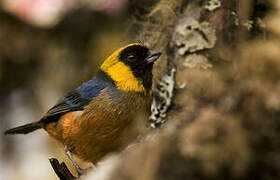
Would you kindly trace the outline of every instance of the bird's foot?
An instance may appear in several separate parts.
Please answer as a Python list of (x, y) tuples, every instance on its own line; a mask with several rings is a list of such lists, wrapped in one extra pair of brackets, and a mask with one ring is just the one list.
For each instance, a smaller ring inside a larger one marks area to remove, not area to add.
[(94, 166), (83, 169), (78, 166), (77, 168), (75, 167), (76, 170), (78, 174), (78, 177), (80, 177), (80, 176), (88, 173), (88, 172), (94, 168)]
[(85, 174), (90, 170), (96, 167), (94, 166), (84, 169), (80, 168), (79, 166), (75, 161), (70, 151), (66, 148), (65, 149), (65, 153), (66, 155), (69, 159), (73, 165), (78, 175), (78, 178), (83, 175)]

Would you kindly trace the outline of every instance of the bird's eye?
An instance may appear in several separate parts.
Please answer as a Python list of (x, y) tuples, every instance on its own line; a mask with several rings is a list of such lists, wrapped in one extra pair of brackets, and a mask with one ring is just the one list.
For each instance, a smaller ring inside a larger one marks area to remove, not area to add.
[(128, 56), (128, 61), (132, 62), (136, 60), (136, 56), (132, 54)]

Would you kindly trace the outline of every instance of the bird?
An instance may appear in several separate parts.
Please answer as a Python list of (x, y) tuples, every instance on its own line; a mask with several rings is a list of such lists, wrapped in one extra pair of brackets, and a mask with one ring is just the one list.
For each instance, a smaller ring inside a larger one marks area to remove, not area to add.
[[(121, 149), (126, 146), (131, 138), (129, 133), (134, 129), (135, 121), (143, 121), (149, 114), (151, 105), (152, 83), (153, 76), (152, 71), (154, 63), (161, 55), (161, 52), (150, 49), (142, 43), (136, 43), (129, 44), (115, 51), (103, 61), (96, 75), (88, 81), (83, 83), (74, 90), (69, 92), (57, 101), (55, 105), (47, 111), (39, 121), (13, 128), (5, 131), (5, 135), (12, 134), (26, 134), (42, 128), (52, 137), (61, 143), (65, 148), (65, 153), (71, 161), (79, 175), (83, 174), (83, 170), (79, 166), (73, 159), (72, 154), (73, 154), (86, 161), (92, 162), (94, 164), (101, 160), (107, 154)], [(144, 118), (136, 118), (140, 116)]]

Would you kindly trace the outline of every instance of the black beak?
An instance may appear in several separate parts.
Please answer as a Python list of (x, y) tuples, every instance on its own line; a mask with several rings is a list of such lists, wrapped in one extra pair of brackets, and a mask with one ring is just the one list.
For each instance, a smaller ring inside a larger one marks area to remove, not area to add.
[(154, 51), (150, 50), (149, 53), (148, 57), (145, 59), (145, 62), (148, 64), (152, 63), (158, 59), (161, 55), (162, 53), (158, 51)]

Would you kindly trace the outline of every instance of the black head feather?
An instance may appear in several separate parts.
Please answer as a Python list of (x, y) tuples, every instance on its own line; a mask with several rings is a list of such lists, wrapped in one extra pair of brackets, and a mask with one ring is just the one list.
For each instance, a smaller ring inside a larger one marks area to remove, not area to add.
[(152, 51), (150, 50), (146, 47), (140, 44), (134, 44), (136, 45), (129, 46), (123, 50), (122, 51), (119, 56), (119, 60), (121, 61), (130, 67), (135, 77), (139, 79), (142, 83), (146, 89), (150, 89), (152, 84), (152, 71), (153, 65), (155, 60), (159, 58), (160, 54), (159, 52)]

